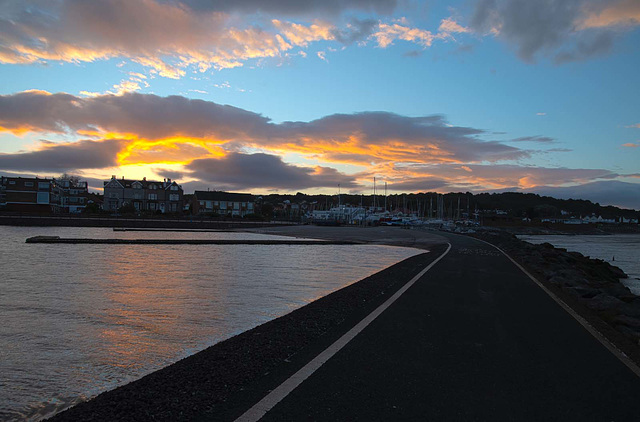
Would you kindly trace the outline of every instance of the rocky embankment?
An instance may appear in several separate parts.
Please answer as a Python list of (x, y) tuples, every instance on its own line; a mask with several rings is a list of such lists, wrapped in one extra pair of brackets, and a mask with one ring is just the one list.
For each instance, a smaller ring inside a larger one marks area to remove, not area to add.
[(640, 296), (635, 296), (619, 279), (628, 277), (622, 270), (600, 259), (592, 259), (577, 252), (570, 252), (565, 249), (555, 247), (548, 243), (536, 245), (517, 239), (513, 234), (497, 231), (480, 231), (471, 235), (489, 242), (499, 247), (522, 265), (544, 284), (623, 351), (638, 363), (640, 356), (640, 305)]

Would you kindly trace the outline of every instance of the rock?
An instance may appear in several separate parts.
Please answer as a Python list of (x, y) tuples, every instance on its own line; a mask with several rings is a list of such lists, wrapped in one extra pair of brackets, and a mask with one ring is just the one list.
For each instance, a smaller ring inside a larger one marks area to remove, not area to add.
[(586, 306), (594, 310), (598, 311), (602, 311), (621, 308), (626, 303), (612, 296), (602, 293), (584, 302)]
[(601, 290), (596, 288), (586, 287), (581, 286), (577, 287), (566, 287), (565, 290), (574, 295), (581, 298), (590, 299), (600, 294)]
[(621, 307), (620, 310), (622, 314), (627, 316), (636, 318), (640, 318), (640, 304), (637, 299), (633, 299), (635, 300), (630, 303), (628, 303)]
[(614, 283), (610, 283), (610, 285), (605, 286), (602, 290), (606, 293), (619, 299), (625, 302), (630, 302), (634, 300), (637, 296), (632, 293), (629, 288), (625, 286), (618, 282)]
[(636, 329), (625, 325), (619, 325), (615, 328), (619, 331), (628, 336), (638, 340), (640, 344), (640, 329)]
[(619, 315), (614, 318), (613, 323), (619, 325), (623, 325), (634, 328), (639, 329), (640, 329), (640, 319), (631, 317), (624, 315)]

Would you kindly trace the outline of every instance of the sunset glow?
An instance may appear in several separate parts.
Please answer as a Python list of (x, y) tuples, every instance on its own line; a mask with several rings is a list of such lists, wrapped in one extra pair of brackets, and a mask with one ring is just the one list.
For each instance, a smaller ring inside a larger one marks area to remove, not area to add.
[[(516, 1), (427, 3), (406, 4), (390, 0), (349, 1), (329, 4), (301, 2), (293, 8), (281, 2), (212, 4), (187, 0), (178, 2), (106, 0), (91, 2), (67, 0), (47, 3), (10, 2), (1, 10), (0, 67), (4, 83), (0, 92), (0, 171), (10, 175), (56, 175), (66, 172), (85, 177), (96, 191), (110, 175), (157, 178), (173, 176), (189, 191), (209, 188), (255, 192), (310, 190), (334, 194), (338, 185), (352, 193), (370, 193), (373, 177), (387, 183), (391, 192), (516, 190), (529, 191), (551, 187), (575, 187), (595, 182), (640, 184), (637, 74), (640, 15), (637, 2), (578, 0), (562, 7), (558, 0), (515, 8)], [(634, 206), (626, 197), (616, 205)], [(541, 20), (549, 23), (545, 28), (533, 25)]]

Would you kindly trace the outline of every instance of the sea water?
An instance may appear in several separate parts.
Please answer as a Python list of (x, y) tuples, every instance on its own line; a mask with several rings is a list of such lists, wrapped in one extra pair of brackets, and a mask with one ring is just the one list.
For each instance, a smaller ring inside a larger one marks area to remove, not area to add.
[(0, 420), (36, 420), (104, 391), (138, 378), (216, 343), (290, 311), (424, 250), (383, 246), (343, 245), (143, 245), (25, 244), (25, 238), (38, 235), (84, 238), (281, 239), (281, 237), (246, 233), (118, 232), (102, 228), (45, 228), (0, 226)]

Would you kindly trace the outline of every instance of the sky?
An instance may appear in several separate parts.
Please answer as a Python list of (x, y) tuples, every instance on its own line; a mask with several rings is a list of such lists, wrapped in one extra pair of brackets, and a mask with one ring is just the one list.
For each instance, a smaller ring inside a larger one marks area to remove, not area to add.
[(109, 177), (176, 179), (188, 193), (196, 189), (226, 190), (259, 193), (372, 193), (373, 179), (393, 192), (471, 192), (494, 191), (552, 192), (557, 196), (578, 196), (601, 203), (640, 209), (640, 0), (491, 0), (469, 1), (357, 0), (238, 0), (231, 2), (216, 0), (0, 0), (0, 175), (58, 176), (64, 173), (79, 175), (97, 190)]

